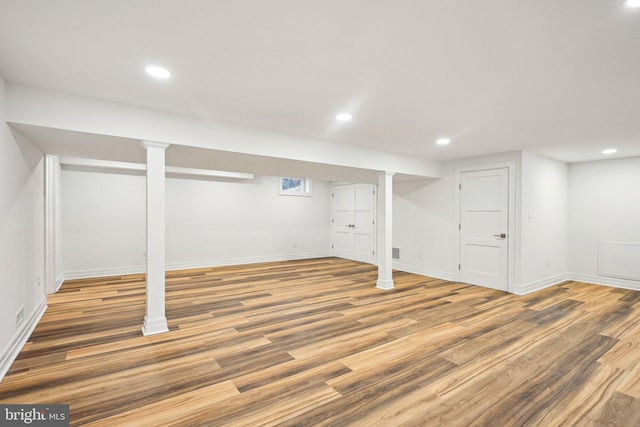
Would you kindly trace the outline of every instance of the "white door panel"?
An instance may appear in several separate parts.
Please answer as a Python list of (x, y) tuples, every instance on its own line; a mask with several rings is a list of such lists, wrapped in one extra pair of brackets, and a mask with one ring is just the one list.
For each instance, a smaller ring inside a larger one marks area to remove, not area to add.
[(353, 210), (353, 192), (351, 189), (342, 187), (334, 187), (334, 208), (337, 210), (349, 211)]
[(506, 291), (508, 287), (508, 242), (509, 174), (508, 168), (496, 169), (461, 173), (460, 204), (460, 281)]
[(359, 210), (372, 211), (375, 207), (375, 199), (376, 198), (372, 197), (374, 186), (370, 185), (357, 185), (354, 189), (354, 206), (355, 210)]
[(471, 238), (480, 238), (494, 240), (493, 235), (498, 233), (502, 226), (501, 223), (502, 220), (499, 213), (486, 211), (469, 211), (467, 213), (465, 227), (465, 235)]
[(334, 223), (337, 229), (338, 228), (348, 228), (348, 224), (349, 226), (352, 222), (352, 219), (353, 213), (350, 211), (335, 211), (334, 214)]
[(373, 254), (373, 243), (371, 234), (365, 234), (354, 232), (355, 252), (356, 258), (370, 258)]
[(354, 213), (354, 224), (356, 229), (360, 232), (372, 232), (374, 226), (373, 211), (369, 210), (368, 211), (356, 210)]
[(332, 242), (333, 254), (339, 257), (345, 257), (354, 251), (353, 239), (352, 235), (353, 233), (351, 227), (353, 216), (353, 209), (352, 192), (345, 188), (335, 188), (333, 194), (333, 222), (332, 226), (333, 230)]
[(334, 250), (334, 254), (337, 256), (343, 256), (341, 254), (347, 254), (353, 251), (353, 238), (351, 233), (346, 231), (336, 231), (334, 234), (334, 244), (333, 242)]

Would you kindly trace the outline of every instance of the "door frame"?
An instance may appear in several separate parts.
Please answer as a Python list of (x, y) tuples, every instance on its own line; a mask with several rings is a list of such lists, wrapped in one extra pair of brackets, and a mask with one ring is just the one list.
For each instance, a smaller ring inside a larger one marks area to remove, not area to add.
[(494, 163), (473, 165), (455, 168), (454, 193), (455, 191), (454, 204), (454, 270), (454, 279), (459, 282), (461, 274), (458, 267), (460, 263), (461, 237), (459, 227), (461, 223), (461, 196), (460, 187), (463, 173), (508, 168), (508, 230), (507, 251), (508, 255), (507, 266), (507, 292), (512, 293), (515, 286), (516, 270), (516, 249), (517, 245), (516, 224), (516, 188), (517, 178), (516, 161), (504, 161)]

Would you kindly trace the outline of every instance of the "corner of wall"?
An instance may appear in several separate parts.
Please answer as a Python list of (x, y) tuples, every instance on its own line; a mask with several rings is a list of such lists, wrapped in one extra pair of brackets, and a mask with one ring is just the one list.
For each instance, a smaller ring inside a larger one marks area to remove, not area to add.
[(524, 295), (539, 291), (544, 289), (550, 287), (560, 284), (569, 280), (569, 275), (565, 273), (564, 273), (542, 279), (522, 285), (518, 285), (514, 287), (513, 293), (517, 295)]
[(3, 277), (0, 287), (0, 350), (0, 376), (4, 376), (46, 309), (46, 294), (43, 280), (45, 276), (44, 250), (44, 176), (43, 153), (24, 137), (9, 127), (7, 123), (8, 96), (4, 80), (0, 77), (0, 228), (4, 231), (0, 243), (0, 267)]
[(393, 268), (397, 270), (409, 273), (416, 274), (428, 277), (450, 281), (455, 280), (454, 275), (449, 272), (431, 269), (407, 264), (394, 261), (393, 264)]

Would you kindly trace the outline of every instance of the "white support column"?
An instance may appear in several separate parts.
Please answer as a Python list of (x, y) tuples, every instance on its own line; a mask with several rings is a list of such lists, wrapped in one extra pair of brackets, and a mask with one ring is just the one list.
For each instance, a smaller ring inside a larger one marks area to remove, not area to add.
[(377, 288), (387, 290), (395, 288), (392, 276), (392, 207), (393, 173), (389, 172), (385, 172), (378, 175), (378, 188), (377, 209), (378, 215), (377, 228), (377, 253), (378, 273)]
[(61, 273), (59, 266), (61, 254), (59, 250), (59, 241), (60, 225), (59, 211), (60, 203), (60, 177), (61, 169), (59, 157), (51, 155), (45, 155), (45, 185), (44, 189), (45, 193), (45, 292), (51, 294), (55, 293), (61, 283), (62, 279), (57, 276)]
[(143, 335), (152, 335), (169, 331), (165, 314), (165, 167), (165, 151), (169, 144), (142, 141), (142, 145), (146, 152), (146, 286), (146, 312), (142, 329)]

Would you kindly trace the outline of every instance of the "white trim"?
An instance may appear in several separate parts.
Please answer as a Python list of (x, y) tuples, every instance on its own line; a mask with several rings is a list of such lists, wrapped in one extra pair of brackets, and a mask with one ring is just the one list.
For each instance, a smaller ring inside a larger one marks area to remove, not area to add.
[[(324, 251), (320, 252), (316, 252), (289, 254), (235, 258), (182, 262), (167, 263), (166, 267), (167, 271), (214, 267), (249, 264), (269, 262), (288, 261), (307, 259), (330, 257), (331, 255), (330, 251)], [(68, 280), (127, 275), (145, 273), (145, 265), (120, 267), (89, 270), (85, 270), (65, 272), (62, 281)]]
[(154, 335), (162, 333), (169, 332), (166, 316), (157, 317), (152, 319), (145, 315), (143, 323), (143, 327), (141, 329), (143, 335), (146, 336)]
[(640, 281), (629, 280), (612, 278), (594, 275), (588, 275), (576, 273), (568, 273), (568, 280), (585, 283), (618, 288), (640, 291)]
[(450, 281), (454, 281), (454, 274), (447, 272), (409, 265), (400, 262), (394, 261), (393, 264), (393, 268), (397, 270), (409, 273), (416, 274), (433, 278)]
[(167, 177), (175, 178), (186, 177), (194, 178), (194, 177), (217, 178), (235, 180), (251, 180), (255, 177), (253, 173), (244, 173), (203, 169), (185, 168), (181, 167), (167, 166), (166, 171)]
[(56, 281), (54, 293), (58, 292), (60, 288), (64, 282), (65, 279), (63, 274), (61, 273), (60, 273), (57, 278)]
[(7, 345), (0, 354), (0, 382), (1, 382), (20, 352), (47, 309), (46, 298), (43, 298), (40, 303), (32, 313), (27, 322), (24, 322), (14, 335)]
[(142, 142), (141, 140), (141, 145), (144, 149), (151, 148), (155, 148), (162, 149), (166, 150), (170, 145), (169, 143), (158, 142), (154, 141), (143, 140)]
[(63, 274), (63, 281), (79, 279), (103, 277), (137, 274), (145, 273), (145, 268), (144, 264), (139, 266), (119, 267), (90, 270), (84, 270), (65, 272)]
[(532, 282), (528, 284), (515, 287), (513, 293), (517, 295), (524, 295), (538, 291), (556, 285), (560, 284), (569, 280), (568, 275), (565, 273)]
[[(137, 175), (144, 175), (146, 170), (146, 165), (141, 163), (121, 162), (68, 157), (63, 157), (59, 159), (63, 169), (70, 170), (96, 171), (118, 173), (133, 173)], [(216, 178), (238, 180), (252, 180), (255, 176), (251, 173), (244, 173), (202, 169), (166, 166), (165, 171), (167, 176), (173, 178), (195, 177)]]
[(385, 290), (390, 290), (394, 289), (394, 282), (393, 280), (383, 279), (378, 279), (376, 284), (376, 288), (378, 289)]
[[(508, 188), (509, 195), (508, 218), (509, 223), (508, 228), (508, 277), (507, 292), (514, 292), (516, 280), (516, 249), (517, 245), (516, 226), (516, 212), (517, 208), (516, 191), (517, 184), (516, 180), (517, 176), (516, 163), (514, 160), (510, 160), (500, 162), (477, 165), (466, 166), (455, 168), (454, 190), (455, 194), (454, 199), (454, 266), (460, 265), (460, 236), (459, 225), (461, 220), (460, 213), (460, 194), (459, 187), (461, 183), (461, 174), (465, 172), (481, 171), (488, 170), (506, 168), (508, 169)], [(460, 281), (460, 270), (454, 269), (454, 281)]]
[(288, 261), (307, 259), (331, 257), (330, 251), (325, 251), (321, 252), (300, 253), (292, 254), (288, 254), (239, 258), (232, 258), (212, 260), (175, 263), (170, 263), (166, 266), (168, 271), (189, 269), (197, 268), (218, 267), (226, 266), (249, 264), (269, 262)]

